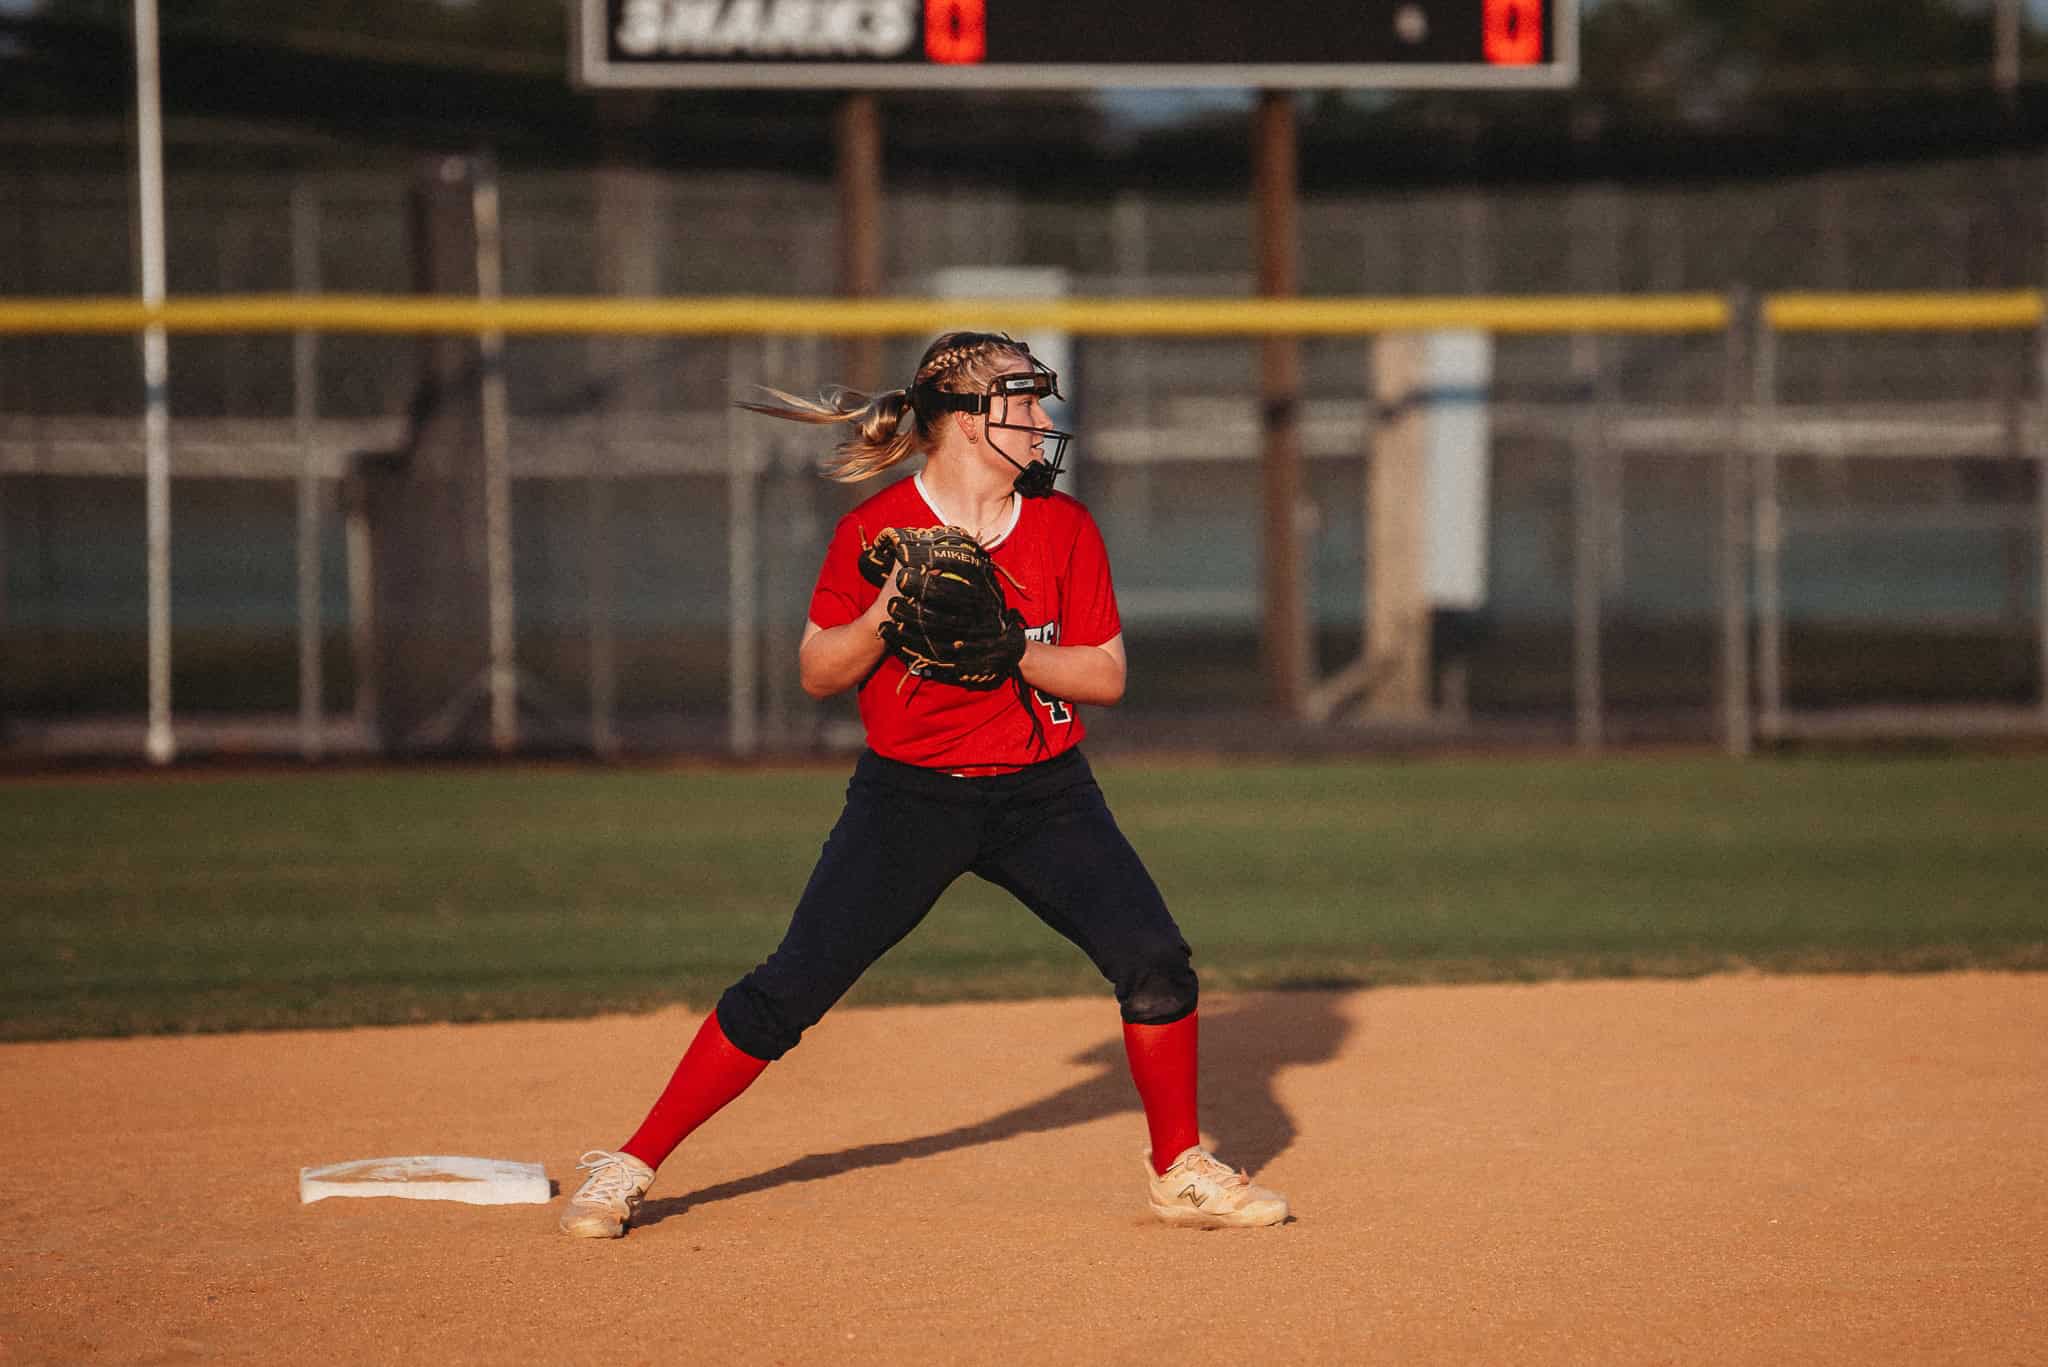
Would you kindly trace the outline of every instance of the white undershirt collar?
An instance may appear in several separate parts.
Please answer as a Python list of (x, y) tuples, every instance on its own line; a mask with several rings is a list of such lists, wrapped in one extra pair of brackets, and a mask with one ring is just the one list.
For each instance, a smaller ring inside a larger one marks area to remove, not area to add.
[[(991, 551), (1003, 542), (1015, 527), (1021, 515), (1022, 497), (1013, 491), (1009, 497), (1009, 509), (992, 535), (982, 539), (983, 549)], [(919, 471), (913, 478), (917, 492), (934, 515), (945, 525), (969, 526), (964, 520), (953, 517), (942, 509), (923, 479), (923, 472)]]

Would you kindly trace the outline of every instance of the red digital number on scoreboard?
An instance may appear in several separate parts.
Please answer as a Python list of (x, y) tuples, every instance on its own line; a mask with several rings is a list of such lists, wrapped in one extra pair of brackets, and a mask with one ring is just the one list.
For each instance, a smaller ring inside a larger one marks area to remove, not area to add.
[(1543, 0), (1483, 0), (1483, 52), (1487, 62), (1496, 65), (1535, 65), (1543, 59)]
[(927, 58), (935, 64), (977, 64), (986, 59), (986, 31), (985, 0), (925, 0), (925, 46)]

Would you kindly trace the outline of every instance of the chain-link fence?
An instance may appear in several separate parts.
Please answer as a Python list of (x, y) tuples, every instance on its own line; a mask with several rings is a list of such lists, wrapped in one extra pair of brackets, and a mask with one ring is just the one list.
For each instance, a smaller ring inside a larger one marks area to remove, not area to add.
[[(1483, 393), (1422, 398), (1484, 410), (1483, 594), (1434, 620), (1429, 701), (1437, 734), (1500, 730), (1613, 739), (1725, 735), (1732, 650), (1762, 734), (1798, 734), (1809, 714), (1939, 706), (1927, 726), (2027, 726), (2041, 700), (2041, 389), (2034, 327), (1770, 332), (1736, 364), (1726, 332), (1491, 336)], [(842, 373), (834, 339), (529, 335), (503, 344), (512, 629), (522, 744), (593, 749), (806, 748), (847, 739), (851, 707), (805, 699), (790, 666), (823, 536), (855, 497), (811, 473), (824, 440), (732, 411), (736, 384), (815, 388)], [(488, 695), (488, 591), (450, 588), (486, 566), (479, 488), (428, 516), (424, 482), (379, 485), (435, 403), (431, 339), (333, 332), (173, 336), (173, 698), (189, 744), (335, 749), (475, 742)], [(1387, 296), (1825, 289), (2009, 289), (2042, 283), (2040, 167), (2017, 157), (1822, 175), (1770, 184), (1425, 192), (1309, 200), (1302, 217), (1305, 291)], [(1256, 340), (1089, 335), (1065, 339), (1079, 445), (1072, 479), (1109, 537), (1134, 660), (1130, 694), (1101, 734), (1225, 740), (1234, 725), (1273, 735), (1259, 659), (1261, 420)], [(131, 335), (0, 335), (0, 717), (16, 752), (121, 747), (146, 703), (141, 394)], [(510, 295), (828, 294), (830, 187), (781, 177), (596, 172), (503, 176), (503, 290)], [(886, 230), (893, 292), (923, 294), (949, 268), (1046, 267), (1077, 297), (1242, 295), (1250, 290), (1251, 206), (1142, 192), (1074, 204), (981, 190), (896, 195)], [(171, 293), (404, 293), (420, 287), (412, 182), (404, 177), (249, 175), (172, 185)], [(1316, 664), (1326, 676), (1363, 654), (1368, 629), (1375, 350), (1365, 333), (1306, 342), (1301, 418), (1306, 497), (1300, 515)], [(0, 294), (129, 293), (126, 184), (45, 174), (1, 180)], [(408, 644), (380, 638), (405, 583), (431, 586)], [(1737, 530), (1744, 628), (1732, 641), (1725, 612)], [(885, 344), (885, 375), (907, 375), (920, 339)], [(1320, 725), (1339, 732), (1372, 711), (1347, 703)], [(399, 666), (419, 685), (393, 721)]]

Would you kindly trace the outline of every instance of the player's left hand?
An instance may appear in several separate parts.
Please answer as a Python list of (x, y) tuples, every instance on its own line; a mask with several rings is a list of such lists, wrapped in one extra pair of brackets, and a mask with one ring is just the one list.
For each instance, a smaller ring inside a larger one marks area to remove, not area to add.
[(897, 592), (887, 603), (888, 619), (877, 628), (881, 639), (918, 677), (972, 689), (994, 689), (1015, 677), (1026, 646), (1023, 617), (1007, 604), (1000, 581), (1001, 572), (978, 541), (962, 527), (887, 528), (862, 552), (861, 571), (872, 583), (883, 584), (893, 570)]

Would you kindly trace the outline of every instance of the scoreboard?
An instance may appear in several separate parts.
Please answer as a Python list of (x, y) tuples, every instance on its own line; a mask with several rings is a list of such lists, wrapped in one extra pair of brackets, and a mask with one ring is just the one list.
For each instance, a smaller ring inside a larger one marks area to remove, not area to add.
[(1211, 87), (1424, 89), (1564, 86), (1576, 79), (1577, 0), (571, 0), (576, 18), (572, 64), (577, 81), (590, 88), (649, 87), (978, 88)]

